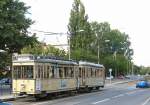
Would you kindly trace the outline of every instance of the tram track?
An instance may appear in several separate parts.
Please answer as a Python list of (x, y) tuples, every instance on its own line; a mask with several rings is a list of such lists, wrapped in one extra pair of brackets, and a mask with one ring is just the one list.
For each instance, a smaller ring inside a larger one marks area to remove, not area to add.
[[(12, 101), (8, 101), (11, 103), (13, 103), (13, 105), (36, 105), (37, 103), (41, 103), (47, 101), (49, 101), (51, 103), (55, 103), (55, 101), (59, 102), (57, 101), (62, 101), (68, 99), (68, 98), (71, 99), (73, 98), (85, 96), (94, 95), (98, 94), (100, 91), (100, 94), (103, 94), (103, 91), (104, 90), (105, 91), (107, 89), (103, 89), (103, 90), (94, 90), (92, 92), (86, 93), (88, 92), (77, 93), (73, 95), (65, 94), (51, 97), (47, 97), (36, 100), (36, 99), (32, 97), (27, 97), (29, 96), (19, 98)], [(16, 103), (18, 104), (15, 104)]]

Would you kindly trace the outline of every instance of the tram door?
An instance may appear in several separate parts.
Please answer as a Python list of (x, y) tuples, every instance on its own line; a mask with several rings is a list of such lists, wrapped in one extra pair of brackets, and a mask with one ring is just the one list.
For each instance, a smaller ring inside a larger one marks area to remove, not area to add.
[(80, 67), (79, 70), (80, 83), (81, 86), (84, 86), (85, 84), (85, 68), (84, 67)]
[(84, 76), (86, 76), (85, 67), (83, 67), (82, 70), (83, 75), (82, 78), (82, 82), (85, 87), (86, 82), (85, 84), (86, 79), (85, 81), (86, 77)]

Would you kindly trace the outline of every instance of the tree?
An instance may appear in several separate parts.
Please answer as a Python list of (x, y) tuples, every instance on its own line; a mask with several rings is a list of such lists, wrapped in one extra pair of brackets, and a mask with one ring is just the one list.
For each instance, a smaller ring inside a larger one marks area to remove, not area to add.
[(107, 69), (106, 70), (108, 70), (110, 68), (114, 69), (113, 70), (113, 75), (122, 74), (127, 74), (127, 70), (128, 70), (130, 66), (129, 67), (128, 61), (132, 59), (133, 51), (130, 47), (131, 41), (130, 43), (129, 38), (127, 34), (123, 33), (116, 29), (112, 30), (110, 27), (109, 23), (105, 22), (101, 23), (95, 21), (91, 23), (91, 25), (92, 31), (95, 37), (94, 41), (92, 43), (92, 51), (94, 55), (97, 55), (98, 53), (98, 45), (99, 47), (100, 63), (104, 64)]
[(60, 57), (64, 57), (65, 59), (66, 55), (66, 54), (64, 50), (61, 50), (52, 46), (53, 45), (47, 45), (44, 43), (39, 43), (41, 42), (37, 43), (34, 43), (33, 47), (31, 47), (31, 45), (24, 47), (21, 51), (22, 54), (26, 54), (41, 55), (47, 55)]
[[(26, 14), (29, 14), (28, 9), (30, 8), (26, 6), (25, 5), (24, 3), (19, 1), (20, 0), (0, 0), (0, 40), (0, 49), (6, 51), (6, 54), (1, 54), (0, 52), (0, 69), (6, 68), (6, 66), (11, 65), (11, 61), (12, 53), (16, 53), (14, 52), (20, 53), (20, 50), (25, 46), (31, 45), (32, 46), (34, 42), (38, 42), (35, 36), (36, 35), (30, 36), (27, 35), (29, 34), (27, 30), (33, 22), (32, 20), (26, 17)], [(7, 53), (7, 58), (6, 56)]]
[[(88, 51), (90, 48), (91, 41), (93, 40), (93, 37), (91, 33), (92, 32), (91, 29), (90, 23), (88, 21), (88, 16), (89, 15), (85, 14), (85, 10), (84, 6), (80, 0), (74, 0), (73, 7), (70, 14), (70, 17), (68, 26), (68, 30), (71, 37), (70, 36), (71, 42), (71, 57), (75, 59), (78, 59), (79, 57), (76, 56), (81, 55), (80, 58), (83, 57), (81, 58), (83, 59), (87, 59), (87, 56), (85, 52), (84, 54), (84, 50)], [(82, 33), (81, 31), (82, 29)]]
[[(118, 29), (112, 29), (110, 28), (110, 24), (106, 22), (99, 23), (95, 21), (90, 23), (88, 21), (88, 16), (89, 15), (85, 14), (85, 10), (84, 6), (80, 0), (74, 0), (73, 7), (71, 11), (70, 16), (68, 27), (68, 30), (71, 37), (71, 58), (78, 60), (84, 60), (91, 61), (97, 63), (97, 59), (99, 62), (103, 64), (104, 64), (107, 69), (106, 69), (107, 71), (109, 67), (118, 72), (114, 72), (113, 70), (113, 75), (114, 73), (117, 77), (117, 74), (127, 74), (127, 70), (131, 67), (130, 66), (128, 62), (131, 62), (133, 53), (133, 49), (130, 48), (131, 43), (129, 39), (129, 36), (125, 33), (120, 32)], [(98, 60), (98, 58), (100, 55), (100, 59)], [(81, 33), (80, 30), (83, 30)]]
[(29, 7), (26, 7), (24, 3), (23, 2), (19, 2), (19, 0), (1, 0), (0, 3), (0, 40), (0, 49), (2, 49), (8, 52), (9, 53), (20, 52), (20, 51), (23, 47), (27, 45), (32, 44), (32, 42), (36, 41), (36, 40), (35, 36), (28, 36), (28, 32), (27, 30), (30, 26), (33, 23), (31, 19), (28, 18), (24, 15), (28, 14), (28, 11)]

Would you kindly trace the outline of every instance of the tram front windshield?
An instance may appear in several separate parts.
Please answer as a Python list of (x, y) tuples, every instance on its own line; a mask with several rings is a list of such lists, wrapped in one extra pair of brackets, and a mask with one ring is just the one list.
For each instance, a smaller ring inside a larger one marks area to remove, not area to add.
[(24, 65), (26, 66), (14, 66), (13, 69), (13, 78), (16, 79), (32, 79), (33, 77), (33, 66), (29, 65)]

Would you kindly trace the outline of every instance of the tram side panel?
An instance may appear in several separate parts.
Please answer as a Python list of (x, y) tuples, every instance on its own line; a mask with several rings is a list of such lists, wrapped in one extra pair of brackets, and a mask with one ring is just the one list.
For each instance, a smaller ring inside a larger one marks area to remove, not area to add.
[(38, 69), (37, 70), (38, 73), (36, 74), (38, 75), (39, 72), (40, 74), (41, 77), (41, 74), (46, 76), (43, 77), (45, 78), (36, 78), (36, 91), (39, 91), (36, 93), (44, 92), (48, 93), (57, 92), (64, 91), (75, 90), (76, 88), (76, 81), (77, 81), (75, 77), (76, 70), (74, 66), (69, 66), (69, 67), (66, 65), (56, 65), (59, 67), (55, 67), (55, 65), (51, 64), (46, 64), (44, 65), (46, 66), (41, 68), (45, 68), (42, 74), (41, 71), (43, 70), (39, 70), (38, 72)]

